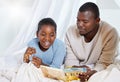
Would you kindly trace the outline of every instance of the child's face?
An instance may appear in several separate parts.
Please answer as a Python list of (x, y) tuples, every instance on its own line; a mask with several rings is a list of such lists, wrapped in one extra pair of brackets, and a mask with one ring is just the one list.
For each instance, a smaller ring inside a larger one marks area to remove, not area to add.
[(39, 31), (38, 30), (37, 36), (40, 42), (40, 48), (44, 51), (48, 49), (53, 43), (56, 37), (56, 35), (55, 28), (53, 26), (49, 25), (43, 25)]

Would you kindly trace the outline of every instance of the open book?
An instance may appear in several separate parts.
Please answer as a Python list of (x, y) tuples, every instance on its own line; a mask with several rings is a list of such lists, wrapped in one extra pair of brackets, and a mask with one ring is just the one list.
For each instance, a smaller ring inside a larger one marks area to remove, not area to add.
[(73, 80), (79, 80), (78, 75), (80, 74), (78, 73), (85, 72), (86, 72), (87, 69), (85, 68), (71, 68), (61, 69), (49, 67), (41, 65), (40, 67), (45, 77), (48, 77), (53, 79), (62, 80), (65, 82), (67, 82)]

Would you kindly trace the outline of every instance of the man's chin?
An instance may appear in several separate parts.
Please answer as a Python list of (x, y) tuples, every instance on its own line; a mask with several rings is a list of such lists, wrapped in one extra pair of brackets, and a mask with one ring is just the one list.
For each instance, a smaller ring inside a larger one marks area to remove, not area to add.
[(86, 35), (84, 34), (86, 33), (80, 32), (78, 33), (82, 36)]
[(85, 36), (85, 34), (80, 34), (81, 36)]

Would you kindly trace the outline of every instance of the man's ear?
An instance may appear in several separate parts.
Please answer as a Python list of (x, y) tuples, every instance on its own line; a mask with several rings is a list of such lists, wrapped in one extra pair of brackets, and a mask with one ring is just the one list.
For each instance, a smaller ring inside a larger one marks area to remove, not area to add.
[(97, 18), (96, 21), (97, 24), (99, 24), (100, 20), (100, 18)]

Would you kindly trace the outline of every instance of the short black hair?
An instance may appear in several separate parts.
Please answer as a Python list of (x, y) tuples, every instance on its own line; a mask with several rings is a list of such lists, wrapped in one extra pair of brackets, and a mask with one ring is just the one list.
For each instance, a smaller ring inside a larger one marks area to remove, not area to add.
[(97, 5), (95, 3), (91, 2), (87, 2), (85, 3), (79, 8), (79, 12), (83, 12), (88, 11), (94, 12), (93, 13), (95, 17), (95, 18), (99, 18), (99, 9)]
[(41, 19), (42, 20), (38, 23), (38, 27), (37, 32), (40, 30), (43, 25), (50, 25), (54, 27), (56, 33), (57, 27), (57, 26), (55, 22), (52, 18), (45, 18)]

